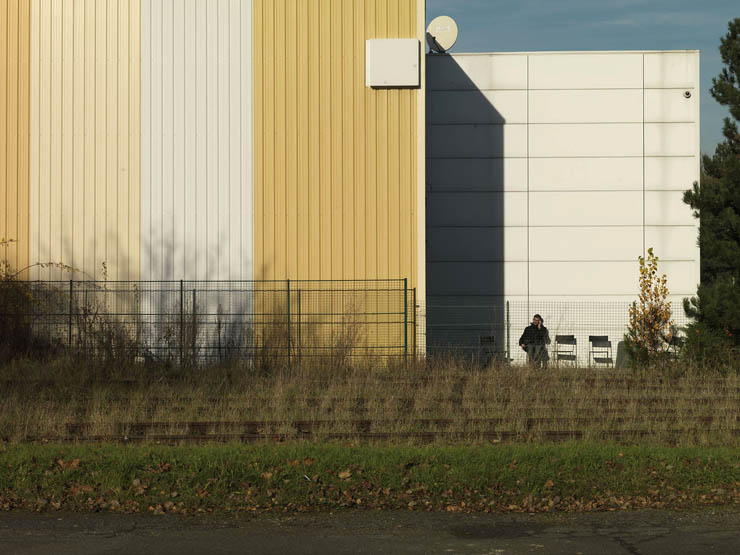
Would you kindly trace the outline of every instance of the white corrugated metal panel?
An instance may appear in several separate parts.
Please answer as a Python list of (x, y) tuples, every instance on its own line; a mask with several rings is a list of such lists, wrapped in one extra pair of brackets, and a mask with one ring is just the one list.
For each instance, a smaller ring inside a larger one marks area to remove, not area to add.
[(140, 0), (121, 0), (117, 2), (34, 0), (31, 4), (31, 82), (30, 172), (32, 205), (30, 212), (30, 261), (63, 263), (81, 271), (69, 273), (54, 266), (34, 267), (30, 276), (35, 279), (86, 279), (139, 280), (140, 208), (139, 158), (140, 84), (139, 80)]
[(235, 0), (216, 2), (201, 0), (174, 3), (161, 0), (142, 0), (142, 225), (144, 237), (142, 247), (142, 278), (147, 279), (252, 279), (252, 2)]

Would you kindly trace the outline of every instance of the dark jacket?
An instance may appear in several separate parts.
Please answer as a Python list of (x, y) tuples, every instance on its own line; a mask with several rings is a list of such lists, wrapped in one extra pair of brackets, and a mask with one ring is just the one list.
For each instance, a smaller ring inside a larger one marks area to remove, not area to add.
[(520, 345), (544, 345), (550, 343), (549, 333), (546, 327), (543, 325), (541, 329), (531, 324), (524, 330), (519, 342)]

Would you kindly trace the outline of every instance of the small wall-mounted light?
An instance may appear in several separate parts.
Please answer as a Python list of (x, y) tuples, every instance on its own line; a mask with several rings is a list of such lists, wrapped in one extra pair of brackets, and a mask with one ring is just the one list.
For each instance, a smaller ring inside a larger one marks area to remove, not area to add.
[(684, 91), (683, 96), (687, 99), (691, 98), (692, 95), (690, 91), (689, 90), (685, 90), (687, 91)]

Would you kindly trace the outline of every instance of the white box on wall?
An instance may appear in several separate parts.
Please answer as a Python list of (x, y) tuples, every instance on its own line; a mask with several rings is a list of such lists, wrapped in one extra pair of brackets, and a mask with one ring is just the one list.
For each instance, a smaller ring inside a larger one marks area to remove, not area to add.
[(415, 39), (367, 39), (366, 44), (366, 87), (418, 87), (420, 83), (419, 72), (419, 41)]

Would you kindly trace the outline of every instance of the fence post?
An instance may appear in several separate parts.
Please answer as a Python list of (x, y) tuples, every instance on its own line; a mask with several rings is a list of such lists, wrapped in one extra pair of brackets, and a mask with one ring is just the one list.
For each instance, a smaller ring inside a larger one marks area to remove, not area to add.
[(413, 335), (412, 339), (413, 343), (413, 357), (415, 361), (417, 357), (417, 344), (418, 340), (417, 321), (417, 315), (418, 311), (417, 302), (417, 289), (413, 287), (413, 303), (412, 305), (414, 309), (412, 327), (413, 331)]
[(287, 287), (287, 305), (286, 309), (287, 329), (287, 354), (288, 364), (290, 364), (291, 348), (291, 313), (290, 290), (290, 279), (286, 279)]
[(73, 321), (72, 323), (73, 317), (73, 281), (74, 280), (70, 279), (69, 284), (69, 304), (68, 327), (68, 345), (71, 349), (72, 345), (72, 327)]
[(192, 291), (192, 324), (191, 339), (192, 365), (195, 365), (196, 355), (196, 335), (197, 331), (196, 312), (196, 290), (195, 287)]
[(301, 301), (301, 291), (300, 288), (297, 292), (297, 303), (298, 301), (297, 310), (297, 333), (298, 349), (297, 347), (299, 366), (300, 366), (302, 362), (302, 349), (301, 326), (301, 312), (302, 308)]
[(184, 354), (183, 350), (184, 344), (184, 285), (183, 280), (180, 280), (180, 331), (179, 352), (180, 366), (182, 369)]
[(509, 302), (507, 299), (506, 304), (506, 330), (507, 352), (506, 351), (507, 363), (511, 357), (510, 344), (510, 311)]
[(404, 342), (404, 362), (407, 358), (408, 348), (408, 295), (407, 278), (404, 278)]

